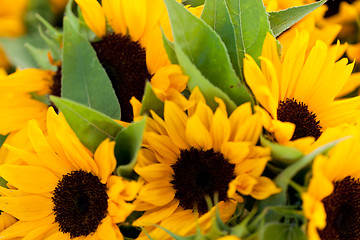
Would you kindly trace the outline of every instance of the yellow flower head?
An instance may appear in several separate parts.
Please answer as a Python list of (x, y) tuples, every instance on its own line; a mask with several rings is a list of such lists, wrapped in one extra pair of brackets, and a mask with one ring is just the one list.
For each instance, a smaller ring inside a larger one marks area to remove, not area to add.
[(132, 212), (134, 207), (129, 201), (133, 200), (137, 193), (138, 184), (111, 174), (117, 165), (114, 155), (114, 143), (107, 140), (101, 143), (94, 154), (84, 147), (69, 126), (62, 115), (57, 115), (51, 107), (47, 116), (47, 135), (43, 133), (35, 120), (29, 121), (28, 136), (32, 144), (32, 150), (21, 149), (5, 145), (22, 159), (22, 164), (4, 164), (0, 166), (0, 174), (7, 182), (8, 188), (0, 187), (0, 209), (19, 220), (0, 233), (0, 239), (23, 239), (27, 238), (40, 239), (103, 239), (123, 239), (118, 227), (117, 223), (125, 221), (126, 217)]
[[(170, 66), (170, 62), (167, 56), (162, 40), (162, 36), (160, 25), (166, 36), (172, 40), (172, 36), (171, 29), (165, 5), (162, 0), (104, 0), (101, 5), (95, 0), (75, 0), (81, 9), (85, 21), (89, 27), (97, 36), (101, 40), (91, 43), (95, 50), (100, 61), (107, 73), (111, 81), (120, 104), (122, 112), (122, 121), (131, 122), (134, 116), (129, 100), (133, 97), (140, 101), (142, 98), (146, 81), (151, 81), (156, 87), (155, 94), (161, 99), (176, 99), (176, 101), (185, 103), (186, 99), (179, 92), (182, 88), (169, 83), (167, 76), (182, 75), (176, 78), (182, 78), (181, 85), (186, 77), (181, 72), (179, 67)], [(107, 23), (111, 26), (113, 32), (108, 32), (106, 27)], [(163, 83), (159, 77), (152, 79), (157, 75), (165, 76)]]
[[(270, 150), (256, 145), (262, 130), (261, 117), (260, 113), (252, 113), (251, 104), (247, 103), (240, 106), (228, 117), (224, 102), (216, 97), (219, 106), (214, 113), (207, 104), (200, 92), (196, 87), (189, 99), (194, 104), (185, 112), (173, 102), (165, 100), (164, 120), (154, 113), (149, 119), (143, 142), (143, 147), (140, 152), (135, 170), (139, 175), (143, 185), (136, 200), (137, 210), (146, 212), (134, 224), (145, 225), (145, 229), (156, 239), (164, 239), (169, 236), (162, 230), (150, 224), (157, 224), (177, 234), (186, 235), (195, 233), (197, 224), (205, 231), (211, 226), (211, 217), (216, 208), (209, 209), (204, 196), (210, 197), (212, 201), (219, 209), (221, 218), (225, 221), (233, 214), (237, 201), (242, 202), (244, 195), (250, 195), (257, 199), (264, 199), (280, 191), (271, 180), (261, 175), (270, 157)], [(218, 203), (213, 199), (216, 193), (218, 197)], [(200, 215), (197, 222), (195, 211)], [(145, 234), (139, 236), (145, 238)]]
[(306, 52), (309, 36), (307, 32), (300, 32), (296, 37), (285, 54), (281, 59), (278, 55), (276, 40), (268, 33), (263, 46), (260, 69), (254, 60), (248, 55), (244, 60), (244, 72), (246, 81), (260, 104), (267, 111), (263, 113), (267, 130), (272, 133), (279, 143), (286, 144), (291, 141), (306, 137), (312, 137), (317, 140), (327, 128), (334, 127), (346, 123), (355, 122), (360, 116), (360, 97), (341, 100), (334, 99), (348, 80), (353, 68), (353, 63), (348, 65), (348, 59), (336, 60), (337, 48), (329, 49), (322, 41), (318, 41), (307, 56)]
[(350, 136), (351, 137), (335, 146), (327, 156), (321, 155), (315, 158), (312, 168), (312, 176), (307, 191), (302, 194), (304, 215), (309, 219), (307, 226), (308, 235), (310, 240), (339, 239), (359, 239), (360, 237), (360, 175), (360, 163), (359, 159), (360, 151), (360, 130), (359, 126), (349, 126), (343, 128), (342, 132), (337, 137)]

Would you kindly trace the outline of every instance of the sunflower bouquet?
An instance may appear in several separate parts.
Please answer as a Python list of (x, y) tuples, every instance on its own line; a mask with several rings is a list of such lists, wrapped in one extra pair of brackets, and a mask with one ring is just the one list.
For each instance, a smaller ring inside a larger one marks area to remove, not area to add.
[(129, 240), (133, 239), (168, 240), (351, 240), (360, 239), (360, 65), (355, 61), (360, 55), (360, 1), (270, 0), (48, 0), (0, 0), (0, 240)]

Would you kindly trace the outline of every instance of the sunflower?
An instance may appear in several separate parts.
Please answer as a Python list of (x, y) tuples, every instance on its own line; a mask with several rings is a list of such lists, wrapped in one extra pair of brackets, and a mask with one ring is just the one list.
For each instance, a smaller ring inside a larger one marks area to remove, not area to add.
[[(221, 217), (225, 222), (233, 214), (237, 202), (243, 202), (243, 195), (250, 195), (256, 199), (264, 199), (273, 194), (280, 191), (271, 180), (261, 175), (270, 157), (270, 150), (256, 145), (262, 130), (261, 117), (259, 113), (252, 114), (251, 104), (247, 103), (240, 106), (228, 117), (224, 102), (216, 97), (219, 106), (214, 113), (206, 103), (198, 88), (195, 88), (189, 99), (194, 104), (185, 112), (173, 102), (165, 100), (164, 120), (152, 112), (152, 118), (148, 119), (146, 130), (144, 134), (143, 147), (140, 152), (135, 170), (139, 175), (143, 185), (135, 202), (137, 210), (146, 212), (134, 223), (144, 227), (153, 239), (164, 239), (168, 237), (164, 231), (151, 225), (157, 224), (179, 235), (187, 235), (195, 233), (197, 222), (205, 232), (211, 225), (211, 217), (216, 207), (209, 209), (205, 196), (209, 196), (213, 205), (218, 207)], [(140, 239), (146, 238), (145, 232), (141, 234)], [(214, 200), (215, 192), (218, 197)], [(200, 218), (196, 221), (198, 213)]]
[(344, 126), (342, 131), (339, 132), (339, 137), (344, 136), (351, 135), (351, 138), (337, 144), (326, 156), (320, 155), (315, 158), (312, 169), (312, 175), (307, 190), (302, 195), (304, 213), (308, 220), (307, 228), (308, 234), (310, 240), (325, 240), (336, 239), (341, 240), (360, 239), (360, 163), (359, 159), (360, 149), (360, 130), (359, 126)]
[[(151, 79), (157, 71), (167, 72), (166, 75), (177, 74), (180, 68), (168, 67), (170, 63), (162, 43), (162, 36), (160, 26), (162, 23), (162, 28), (167, 37), (172, 40), (172, 35), (165, 5), (162, 0), (136, 0), (132, 1), (122, 0), (104, 0), (101, 5), (95, 0), (76, 0), (83, 14), (86, 23), (99, 39), (91, 43), (95, 50), (100, 61), (107, 73), (112, 83), (114, 89), (119, 101), (122, 112), (122, 121), (131, 122), (134, 116), (131, 106), (129, 102), (133, 95), (136, 99), (141, 100), (144, 93), (145, 82)], [(184, 98), (179, 92), (169, 91), (174, 94), (168, 98), (176, 98), (180, 101), (184, 102)], [(106, 23), (111, 26), (113, 32), (107, 32)]]
[(355, 122), (360, 116), (360, 97), (341, 100), (334, 100), (348, 79), (353, 68), (353, 63), (348, 65), (348, 59), (342, 59), (336, 62), (336, 48), (329, 50), (322, 41), (318, 41), (306, 57), (306, 52), (309, 36), (307, 32), (300, 32), (296, 37), (283, 57), (282, 62), (278, 55), (276, 41), (269, 33), (265, 40), (261, 58), (261, 70), (251, 57), (247, 55), (244, 61), (244, 72), (247, 83), (258, 101), (267, 112), (264, 112), (265, 126), (280, 144), (286, 144), (292, 141), (308, 137), (318, 139), (327, 128), (334, 127), (344, 123)]
[(22, 158), (23, 164), (4, 164), (0, 166), (0, 174), (8, 183), (9, 189), (0, 187), (0, 209), (4, 212), (16, 217), (18, 221), (0, 233), (0, 239), (28, 238), (37, 239), (86, 239), (122, 239), (117, 223), (123, 222), (132, 211), (134, 207), (129, 201), (133, 200), (137, 193), (138, 187), (137, 182), (127, 181), (120, 177), (112, 175), (116, 165), (114, 154), (114, 142), (106, 140), (99, 145), (94, 155), (82, 145), (61, 114), (57, 115), (51, 107), (47, 114), (47, 135), (43, 134), (36, 120), (29, 121), (28, 134), (34, 150), (29, 151), (5, 145), (12, 151)]

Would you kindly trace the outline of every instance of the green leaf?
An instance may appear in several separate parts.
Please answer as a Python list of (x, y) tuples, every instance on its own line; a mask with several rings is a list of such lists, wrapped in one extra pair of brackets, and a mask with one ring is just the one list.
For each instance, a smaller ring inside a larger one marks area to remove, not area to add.
[(0, 133), (0, 149), (1, 147), (5, 141), (8, 135), (1, 135)]
[(26, 42), (27, 43), (39, 48), (43, 47), (45, 44), (39, 34), (31, 34), (16, 38), (1, 38), (0, 43), (6, 54), (10, 62), (14, 65), (19, 68), (36, 68), (39, 66), (35, 60), (32, 55), (25, 46)]
[(274, 142), (269, 141), (269, 140), (262, 136), (261, 135), (260, 141), (262, 146), (266, 147), (270, 147), (271, 151), (272, 162), (283, 164), (286, 166), (291, 164), (298, 160), (302, 157), (304, 156), (302, 152), (294, 147), (289, 147), (278, 144)]
[(177, 58), (184, 73), (189, 76), (188, 85), (191, 91), (196, 87), (200, 89), (205, 98), (208, 105), (214, 110), (216, 109), (218, 105), (215, 101), (214, 97), (216, 96), (222, 99), (225, 103), (227, 107), (227, 110), (229, 114), (236, 108), (236, 104), (229, 98), (229, 96), (220, 89), (215, 86), (204, 77), (201, 73), (185, 54), (179, 46), (175, 42), (175, 49), (177, 56)]
[(53, 65), (50, 64), (47, 54), (50, 51), (47, 49), (43, 49), (35, 47), (32, 45), (28, 43), (26, 43), (25, 46), (32, 55), (37, 64), (37, 67), (42, 69), (56, 71), (57, 67)]
[(176, 59), (176, 54), (174, 48), (173, 42), (172, 42), (167, 38), (162, 30), (162, 36), (163, 44), (169, 59), (172, 64), (178, 64), (177, 57)]
[(146, 81), (144, 93), (142, 100), (142, 106), (140, 111), (140, 115), (144, 115), (144, 114), (148, 115), (150, 112), (150, 110), (152, 110), (161, 117), (163, 117), (164, 107), (164, 102), (161, 101), (155, 94), (152, 89), (152, 87), (150, 83)]
[(237, 51), (234, 27), (231, 21), (230, 15), (226, 4), (225, 0), (213, 0), (211, 1), (206, 1), (201, 17), (216, 33), (220, 36), (226, 47), (232, 63), (232, 65), (236, 72), (241, 79), (241, 73), (239, 61)]
[(39, 14), (44, 17), (47, 21), (54, 22), (55, 18), (54, 19), (54, 15), (51, 10), (50, 1), (38, 0), (31, 0), (33, 1), (29, 1), (29, 5), (27, 6), (27, 10), (26, 12), (24, 21), (25, 21), (27, 31), (32, 33), (37, 31), (38, 24), (37, 15)]
[(204, 4), (205, 2), (205, 0), (182, 0), (182, 4), (185, 5), (191, 5), (191, 7), (196, 7)]
[(249, 92), (244, 85), (242, 85), (233, 68), (228, 54), (225, 45), (221, 40), (220, 36), (206, 24), (203, 20), (198, 18), (192, 14), (180, 4), (174, 0), (164, 0), (168, 11), (171, 25), (173, 33), (174, 41), (186, 55), (190, 60), (199, 70), (203, 76), (229, 96), (237, 105), (247, 102), (252, 101), (252, 99)]
[(74, 29), (79, 30), (79, 20), (75, 15), (73, 12), (74, 0), (69, 0), (66, 6), (64, 15), (66, 16)]
[(120, 124), (116, 123), (114, 120), (100, 112), (78, 103), (68, 99), (60, 98), (54, 96), (50, 96), (50, 99), (56, 106), (64, 115), (68, 123), (82, 143), (91, 151), (94, 152), (100, 143), (107, 138), (111, 140), (115, 140), (116, 136), (123, 128)]
[(116, 143), (115, 148), (115, 156), (117, 160), (117, 169), (116, 171), (118, 175), (129, 178), (133, 178), (133, 169), (135, 165), (137, 159), (137, 155), (142, 143), (143, 133), (145, 128), (146, 122), (146, 116), (142, 120), (135, 122), (131, 123), (128, 127), (124, 129), (119, 132), (115, 139)]
[(265, 224), (260, 230), (259, 236), (259, 240), (267, 240), (271, 239), (282, 240), (307, 240), (306, 234), (304, 232), (299, 226), (295, 225), (279, 223), (275, 223), (273, 222), (271, 223)]
[(84, 37), (77, 33), (70, 23), (66, 16), (64, 19), (64, 43), (63, 52), (62, 75), (62, 96), (66, 98), (71, 99), (103, 113), (115, 119), (120, 119), (120, 106), (114, 91), (110, 80), (98, 59), (95, 51), (90, 44)]
[(243, 61), (245, 54), (251, 55), (253, 59), (259, 63), (258, 57), (261, 55), (262, 47), (267, 32), (271, 32), (270, 24), (268, 20), (268, 16), (264, 6), (261, 0), (226, 0), (226, 1), (235, 30), (236, 42), (240, 66), (243, 66)]
[(275, 12), (269, 12), (269, 19), (271, 27), (272, 30), (275, 37), (279, 36), (280, 34), (289, 28), (308, 14), (310, 13), (325, 3), (328, 0), (323, 0), (311, 4), (295, 7), (290, 8), (283, 10)]
[(8, 188), (7, 183), (7, 181), (1, 177), (0, 178), (0, 186), (6, 188)]

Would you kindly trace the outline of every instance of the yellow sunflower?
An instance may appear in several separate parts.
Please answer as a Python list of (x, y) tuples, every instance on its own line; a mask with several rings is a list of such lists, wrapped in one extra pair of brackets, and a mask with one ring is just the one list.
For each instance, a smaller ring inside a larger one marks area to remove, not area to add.
[[(104, 0), (101, 5), (95, 0), (75, 0), (80, 7), (86, 23), (99, 39), (92, 44), (102, 65), (107, 72), (119, 101), (122, 112), (122, 120), (128, 122), (133, 120), (134, 114), (129, 101), (134, 96), (137, 100), (141, 100), (144, 92), (145, 82), (152, 79), (155, 74), (160, 70), (162, 75), (171, 75), (181, 73), (180, 67), (169, 67), (170, 63), (162, 43), (162, 37), (160, 28), (160, 24), (164, 24), (162, 28), (167, 36), (172, 40), (172, 35), (165, 5), (162, 0), (136, 0), (132, 1), (120, 0)], [(178, 99), (177, 101), (184, 102), (185, 98), (174, 88), (165, 81), (165, 83), (157, 81), (156, 85), (159, 89), (156, 94), (162, 91), (169, 86), (172, 90), (167, 92), (167, 98)], [(111, 27), (113, 32), (108, 32), (106, 26), (107, 22)], [(165, 97), (161, 92), (159, 98)]]
[[(264, 199), (271, 195), (280, 191), (270, 179), (261, 175), (270, 157), (270, 150), (256, 145), (262, 130), (261, 117), (259, 113), (252, 114), (251, 104), (247, 103), (240, 106), (228, 117), (224, 102), (216, 97), (219, 106), (214, 113), (207, 104), (197, 87), (191, 95), (189, 100), (194, 104), (185, 112), (173, 102), (165, 100), (164, 120), (154, 113), (148, 120), (143, 142), (143, 147), (139, 153), (138, 161), (135, 170), (139, 175), (143, 185), (135, 202), (137, 210), (146, 212), (134, 223), (144, 227), (153, 239), (166, 239), (170, 237), (162, 230), (152, 225), (157, 224), (179, 235), (187, 235), (195, 233), (197, 224), (205, 231), (211, 227), (211, 217), (216, 207), (209, 209), (204, 196), (209, 196), (214, 204), (218, 207), (221, 217), (224, 221), (228, 220), (235, 210), (237, 201), (242, 203), (244, 195), (250, 195), (256, 199)], [(213, 202), (215, 192), (218, 196), (218, 203)], [(146, 235), (142, 233), (139, 239), (145, 239)], [(196, 212), (200, 215), (198, 219)]]
[(336, 62), (337, 48), (328, 50), (328, 46), (319, 40), (306, 57), (306, 52), (309, 36), (307, 32), (300, 32), (296, 37), (282, 59), (278, 56), (276, 40), (268, 33), (263, 46), (260, 69), (253, 59), (248, 55), (244, 60), (244, 72), (247, 83), (261, 106), (267, 111), (263, 113), (265, 121), (265, 128), (272, 133), (279, 144), (286, 144), (292, 141), (306, 137), (319, 138), (324, 130), (345, 123), (355, 122), (360, 116), (360, 97), (341, 100), (334, 100), (347, 81), (353, 68), (353, 63), (348, 65), (348, 59), (342, 59)]
[(138, 184), (113, 175), (116, 165), (116, 160), (114, 156), (114, 143), (106, 140), (100, 144), (94, 155), (82, 145), (61, 114), (57, 115), (51, 107), (47, 114), (47, 136), (43, 133), (35, 120), (29, 121), (28, 134), (33, 147), (32, 152), (7, 145), (5, 146), (22, 158), (24, 164), (4, 164), (0, 166), (0, 174), (8, 183), (9, 189), (0, 187), (0, 209), (4, 212), (16, 217), (19, 221), (10, 226), (0, 233), (0, 239), (13, 239), (17, 238), (32, 239), (123, 239), (122, 234), (116, 224), (125, 221), (126, 217), (132, 212), (134, 207), (129, 201), (133, 200), (137, 193)]
[(325, 240), (336, 239), (341, 240), (360, 239), (360, 163), (359, 159), (360, 151), (360, 131), (359, 126), (348, 126), (344, 127), (339, 137), (350, 135), (352, 137), (335, 146), (327, 156), (320, 155), (315, 158), (312, 168), (312, 176), (307, 191), (302, 194), (303, 206), (304, 213), (308, 220), (307, 229), (309, 240)]

